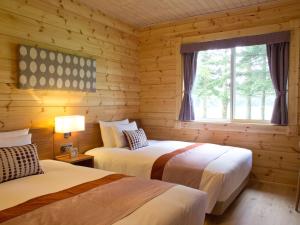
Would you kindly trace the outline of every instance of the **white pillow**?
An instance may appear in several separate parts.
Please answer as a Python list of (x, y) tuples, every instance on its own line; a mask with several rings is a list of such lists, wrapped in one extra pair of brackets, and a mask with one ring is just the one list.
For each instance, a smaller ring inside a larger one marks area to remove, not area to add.
[(21, 136), (23, 135), (27, 135), (29, 132), (29, 128), (26, 129), (18, 130), (4, 132), (0, 132), (0, 138), (13, 137)]
[(128, 144), (125, 135), (123, 133), (124, 130), (138, 130), (138, 128), (136, 122), (132, 122), (128, 124), (122, 124), (116, 125), (113, 127), (112, 127), (115, 143), (117, 148), (118, 147), (124, 147), (128, 146)]
[(123, 124), (127, 124), (129, 123), (128, 119), (125, 119), (125, 120), (109, 122), (101, 121), (99, 121), (101, 132), (102, 139), (103, 141), (104, 147), (115, 147), (116, 145), (114, 139), (112, 128), (113, 127), (116, 125)]
[(29, 144), (31, 144), (31, 140), (32, 134), (26, 134), (26, 135), (11, 137), (3, 137), (5, 138), (0, 137), (0, 147), (10, 147), (21, 146)]

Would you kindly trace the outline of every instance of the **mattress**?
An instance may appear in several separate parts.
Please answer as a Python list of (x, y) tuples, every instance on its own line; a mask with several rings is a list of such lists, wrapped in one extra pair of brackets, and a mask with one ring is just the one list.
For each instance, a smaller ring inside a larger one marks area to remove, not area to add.
[[(41, 166), (45, 173), (40, 175), (30, 176), (6, 182), (0, 184), (0, 210), (2, 210), (19, 204), (36, 197), (59, 191), (93, 180), (101, 178), (112, 173), (112, 172), (77, 166), (52, 160), (41, 160)], [(151, 200), (135, 211), (131, 214), (115, 223), (113, 225), (199, 225), (203, 224), (205, 213), (206, 199), (206, 194), (202, 192), (182, 186), (176, 185), (164, 193)]]
[[(231, 146), (222, 146), (227, 149), (227, 152), (215, 160), (209, 163), (207, 167), (204, 170), (199, 188), (201, 190), (208, 194), (208, 203), (206, 212), (210, 213), (217, 201), (225, 201), (248, 176), (252, 167), (252, 153), (250, 150)], [(170, 141), (162, 141), (150, 140), (148, 146), (133, 151), (129, 151), (128, 148), (108, 148), (102, 147), (93, 149), (86, 152), (87, 155), (94, 155), (95, 167), (101, 169), (117, 172), (139, 177), (150, 178), (152, 166), (156, 159), (162, 155), (187, 146), (193, 144), (192, 142)], [(209, 151), (214, 148), (215, 145), (211, 144), (204, 150)]]

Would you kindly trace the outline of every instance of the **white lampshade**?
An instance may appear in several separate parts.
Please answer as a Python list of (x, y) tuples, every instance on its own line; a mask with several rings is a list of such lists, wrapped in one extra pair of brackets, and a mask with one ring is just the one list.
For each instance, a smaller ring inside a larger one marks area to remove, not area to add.
[(85, 129), (85, 117), (83, 116), (78, 115), (75, 115), (71, 116), (60, 116), (55, 118), (55, 132), (58, 133), (67, 133), (80, 131), (84, 131)]

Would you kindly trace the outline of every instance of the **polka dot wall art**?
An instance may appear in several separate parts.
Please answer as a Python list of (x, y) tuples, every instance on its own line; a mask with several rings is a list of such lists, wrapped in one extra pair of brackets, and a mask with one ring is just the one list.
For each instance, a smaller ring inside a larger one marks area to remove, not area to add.
[(80, 91), (89, 92), (96, 92), (96, 61), (95, 59), (78, 56), (64, 53), (30, 46), (20, 45), (19, 48), (19, 71), (18, 86), (22, 89), (36, 89)]

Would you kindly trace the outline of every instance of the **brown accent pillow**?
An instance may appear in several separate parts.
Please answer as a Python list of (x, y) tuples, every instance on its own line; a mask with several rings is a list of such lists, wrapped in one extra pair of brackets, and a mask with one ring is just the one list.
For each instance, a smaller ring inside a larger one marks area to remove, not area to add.
[(0, 148), (0, 183), (19, 178), (32, 175), (40, 174), (44, 173), (40, 165), (38, 156), (37, 151), (37, 146), (34, 144), (30, 144), (26, 145), (13, 147), (6, 147)]
[(123, 132), (129, 144), (130, 149), (133, 150), (143, 147), (148, 146), (148, 141), (145, 133), (143, 129), (139, 128), (141, 129), (135, 130), (124, 130)]

